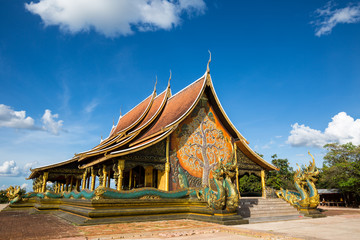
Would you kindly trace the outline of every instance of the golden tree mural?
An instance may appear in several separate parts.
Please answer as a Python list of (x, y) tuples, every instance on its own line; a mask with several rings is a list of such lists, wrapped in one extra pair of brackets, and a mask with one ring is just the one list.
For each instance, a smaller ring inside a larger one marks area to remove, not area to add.
[(224, 132), (217, 126), (213, 112), (204, 108), (200, 108), (197, 115), (188, 124), (184, 124), (181, 128), (182, 133), (180, 137), (180, 142), (181, 148), (178, 150), (180, 163), (191, 175), (202, 178), (202, 186), (205, 187), (210, 185), (210, 180), (212, 177), (212, 170), (214, 170), (217, 165), (218, 161), (227, 162), (231, 154), (231, 143), (228, 136), (224, 136)]

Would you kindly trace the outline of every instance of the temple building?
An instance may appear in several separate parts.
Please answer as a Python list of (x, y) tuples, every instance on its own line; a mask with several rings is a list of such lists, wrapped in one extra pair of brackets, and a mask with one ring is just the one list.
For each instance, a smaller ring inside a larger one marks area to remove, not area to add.
[(116, 190), (123, 191), (139, 188), (155, 188), (166, 191), (174, 191), (186, 188), (201, 188), (208, 187), (216, 190), (213, 174), (219, 164), (235, 162), (236, 166), (236, 185), (238, 185), (239, 174), (254, 173), (261, 177), (263, 189), (263, 194), (265, 198), (265, 171), (276, 170), (274, 166), (264, 160), (249, 147), (248, 142), (240, 133), (232, 123), (223, 109), (217, 96), (212, 82), (208, 65), (205, 74), (176, 94), (171, 93), (170, 82), (165, 90), (158, 94), (155, 88), (149, 96), (124, 115), (119, 117), (118, 122), (112, 126), (109, 136), (98, 145), (87, 151), (76, 154), (72, 159), (59, 163), (43, 167), (32, 169), (29, 178), (34, 180), (34, 192), (46, 192), (46, 182), (54, 183), (55, 193), (74, 191), (80, 191), (86, 189), (93, 191), (96, 185), (109, 188), (111, 179), (115, 180)]

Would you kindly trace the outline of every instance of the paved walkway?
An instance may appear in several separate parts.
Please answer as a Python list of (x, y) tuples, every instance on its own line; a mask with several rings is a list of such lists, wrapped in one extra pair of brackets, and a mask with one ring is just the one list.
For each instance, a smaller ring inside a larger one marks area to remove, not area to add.
[[(188, 220), (159, 221), (155, 222), (122, 223), (88, 226), (74, 226), (50, 214), (31, 214), (26, 211), (4, 211), (0, 212), (0, 239), (75, 239), (79, 240), (92, 239), (147, 239), (151, 240), (160, 239), (169, 239), (173, 240), (188, 239), (206, 240), (211, 239), (223, 240), (234, 239), (252, 240), (267, 239), (275, 239), (279, 240), (284, 239), (360, 239), (360, 209), (354, 209), (334, 208), (326, 208), (325, 214), (329, 216), (326, 218), (312, 219), (306, 218), (299, 220), (276, 222), (231, 226), (226, 226), (204, 222)], [(5, 206), (0, 205), (0, 210)]]

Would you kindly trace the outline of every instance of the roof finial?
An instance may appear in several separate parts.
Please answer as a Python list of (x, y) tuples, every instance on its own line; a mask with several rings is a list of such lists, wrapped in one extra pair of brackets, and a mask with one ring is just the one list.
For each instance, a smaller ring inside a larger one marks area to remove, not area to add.
[(120, 119), (122, 117), (121, 106), (120, 108)]
[(168, 82), (168, 86), (170, 86), (170, 83), (172, 75), (171, 68), (170, 70), (170, 74)]
[(113, 118), (113, 127), (114, 125), (114, 116)]
[(206, 71), (209, 75), (210, 71), (209, 64), (210, 64), (211, 60), (211, 54), (210, 50), (208, 50), (210, 56), (209, 57), (208, 64), (207, 65), (207, 69)]
[(156, 80), (154, 88), (154, 91), (156, 91), (156, 87), (158, 79), (157, 78), (157, 74), (156, 76)]

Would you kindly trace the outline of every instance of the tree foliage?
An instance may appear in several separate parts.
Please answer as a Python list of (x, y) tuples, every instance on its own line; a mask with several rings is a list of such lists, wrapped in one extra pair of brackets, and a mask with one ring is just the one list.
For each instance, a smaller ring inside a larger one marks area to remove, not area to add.
[(319, 186), (327, 188), (336, 188), (341, 190), (345, 195), (349, 196), (350, 194), (355, 196), (359, 202), (360, 194), (360, 145), (356, 146), (351, 143), (340, 145), (336, 143), (324, 145), (324, 148), (328, 151), (324, 157), (324, 162), (319, 181)]
[(273, 154), (275, 155), (271, 156), (272, 160), (272, 164), (278, 168), (280, 170), (276, 171), (268, 172), (266, 180), (266, 185), (275, 189), (281, 189), (279, 188), (288, 189), (295, 189), (295, 187), (293, 181), (294, 171), (289, 162), (288, 159), (281, 159), (277, 157), (277, 154)]
[(261, 179), (257, 176), (253, 174), (248, 175), (246, 174), (239, 178), (239, 187), (240, 193), (245, 192), (250, 192), (252, 193), (257, 192), (261, 192)]
[(0, 203), (7, 203), (8, 201), (8, 199), (6, 195), (7, 191), (5, 190), (0, 190)]

